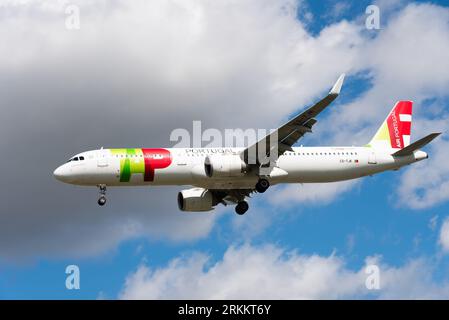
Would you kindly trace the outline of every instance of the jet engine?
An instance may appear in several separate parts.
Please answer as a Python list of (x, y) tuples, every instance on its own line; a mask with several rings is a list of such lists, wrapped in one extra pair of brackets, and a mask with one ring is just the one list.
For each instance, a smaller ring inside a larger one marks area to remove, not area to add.
[(194, 188), (190, 189), (183, 190), (178, 193), (178, 206), (181, 211), (191, 211), (195, 212), (202, 211), (208, 211), (213, 210), (213, 206), (217, 204), (214, 201), (214, 197), (211, 191), (203, 188)]
[(220, 155), (210, 155), (205, 158), (204, 166), (205, 172), (208, 177), (231, 177), (242, 176), (246, 172), (247, 166), (245, 162), (241, 158), (239, 155), (227, 154), (229, 155)]

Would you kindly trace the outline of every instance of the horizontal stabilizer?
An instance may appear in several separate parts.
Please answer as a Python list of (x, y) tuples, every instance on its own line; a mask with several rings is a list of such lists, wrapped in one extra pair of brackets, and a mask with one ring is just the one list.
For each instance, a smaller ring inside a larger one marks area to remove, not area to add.
[(433, 133), (431, 134), (430, 134), (425, 137), (418, 140), (404, 148), (394, 153), (393, 156), (406, 156), (411, 154), (415, 151), (421, 148), (429, 143), (434, 139), (442, 133)]

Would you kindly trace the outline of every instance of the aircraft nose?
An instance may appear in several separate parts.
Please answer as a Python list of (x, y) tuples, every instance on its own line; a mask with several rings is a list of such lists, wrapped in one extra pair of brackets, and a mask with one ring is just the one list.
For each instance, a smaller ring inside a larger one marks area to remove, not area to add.
[(62, 165), (60, 166), (54, 170), (53, 174), (56, 179), (62, 181), (64, 181), (67, 176), (67, 171), (64, 165)]

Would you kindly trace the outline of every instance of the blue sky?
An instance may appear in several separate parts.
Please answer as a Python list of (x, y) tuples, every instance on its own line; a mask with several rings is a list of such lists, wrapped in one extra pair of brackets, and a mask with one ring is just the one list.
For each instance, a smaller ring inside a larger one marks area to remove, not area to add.
[[(223, 256), (232, 250), (259, 253), (269, 246), (273, 246), (281, 250), (280, 263), (290, 263), (291, 255), (305, 260), (320, 257), (336, 263), (338, 271), (330, 277), (338, 282), (343, 274), (362, 274), (368, 257), (381, 257), (381, 280), (385, 271), (386, 286), (376, 293), (356, 289), (341, 293), (332, 285), (311, 298), (329, 297), (416, 297), (427, 296), (425, 290), (436, 291), (434, 297), (447, 298), (449, 278), (449, 258), (440, 240), (443, 222), (449, 215), (449, 201), (444, 194), (434, 201), (431, 196), (432, 190), (445, 188), (444, 180), (449, 169), (447, 163), (440, 163), (436, 170), (443, 169), (441, 181), (412, 188), (403, 185), (426, 176), (426, 170), (435, 163), (428, 160), (406, 176), (408, 168), (363, 179), (353, 184), (332, 189), (303, 189), (307, 186), (293, 186), (297, 193), (308, 192), (304, 198), (286, 197), (284, 203), (271, 199), (285, 191), (284, 187), (277, 187), (253, 198), (250, 203), (252, 209), (244, 216), (235, 216), (233, 208), (218, 209), (208, 231), (191, 237), (177, 238), (166, 234), (162, 226), (160, 232), (151, 229), (114, 240), (107, 246), (84, 255), (83, 250), (65, 242), (67, 249), (39, 246), (35, 251), (0, 257), (0, 299), (84, 299), (134, 297), (140, 292), (142, 297), (155, 297), (149, 293), (144, 295), (146, 289), (156, 287), (156, 275), (149, 270), (165, 270), (169, 275), (159, 293), (159, 297), (185, 297), (181, 290), (169, 290), (170, 281), (176, 282), (179, 269), (173, 266), (173, 259), (179, 259), (180, 268), (186, 267), (186, 274), (207, 274), (210, 269), (223, 264)], [(380, 98), (370, 98), (370, 94), (383, 97), (385, 103), (403, 98), (409, 87), (393, 91), (402, 84), (390, 83), (386, 91), (379, 83), (383, 68), (374, 63), (365, 70), (351, 65), (359, 63), (356, 53), (355, 58), (342, 64), (351, 68), (338, 101), (318, 119), (322, 124), (300, 142), (305, 145), (337, 144), (348, 139), (345, 133), (361, 143), (371, 136), (392, 105), (385, 105), (375, 113), (378, 118), (359, 123), (350, 116), (354, 104), (376, 105)], [(299, 6), (297, 16), (309, 38), (318, 42), (324, 30), (341, 25), (344, 19), (350, 25), (345, 34), (365, 37), (366, 30), (358, 31), (364, 24), (364, 10), (372, 1), (338, 2), (345, 4), (339, 12), (334, 1), (306, 1)], [(449, 84), (445, 78), (435, 84), (429, 82), (430, 91), (424, 83), (422, 91), (410, 93), (415, 102), (414, 139), (431, 129), (446, 125), (449, 97), (443, 93)], [(72, 218), (75, 222), (79, 201), (92, 201), (96, 195), (96, 190), (81, 190), (68, 186), (61, 186), (57, 194), (65, 199), (60, 205), (74, 206)], [(276, 115), (276, 121), (290, 116), (324, 92), (335, 77), (335, 72), (317, 81), (318, 91), (298, 98), (298, 102), (283, 109), (284, 115)], [(382, 29), (368, 36), (380, 42), (382, 32), (387, 32), (390, 20), (398, 19), (410, 2), (402, 1), (381, 1), (379, 5), (389, 3), (381, 17)], [(81, 290), (67, 290), (65, 286), (65, 267), (72, 264), (79, 265), (81, 273)], [(135, 191), (134, 197), (145, 197), (154, 190), (116, 190), (109, 194), (110, 201), (125, 201)], [(74, 140), (66, 137), (64, 151), (71, 153), (90, 148), (92, 143), (75, 136)], [(148, 198), (149, 206), (141, 202), (131, 209), (146, 215), (153, 215), (152, 208), (157, 198)], [(199, 269), (189, 269), (189, 259), (195, 259), (196, 254), (208, 255), (210, 259)], [(97, 240), (100, 244), (108, 229), (100, 229), (89, 240), (94, 248)], [(431, 158), (448, 138), (444, 135), (428, 150)], [(403, 289), (402, 273), (416, 281), (416, 287)], [(104, 224), (108, 224), (108, 212), (98, 212), (92, 203), (89, 214), (100, 215)], [(112, 204), (111, 210), (126, 217), (126, 205), (116, 207)], [(448, 10), (446, 1), (431, 1), (438, 10)], [(417, 261), (427, 266), (420, 272), (407, 267)], [(135, 275), (142, 268), (148, 272), (140, 285)], [(330, 193), (328, 198), (313, 199), (310, 193)], [(59, 152), (49, 167), (63, 161), (64, 153)], [(54, 244), (59, 241), (58, 235), (70, 233), (70, 228), (49, 238)], [(414, 199), (423, 203), (422, 208), (406, 196), (409, 192), (414, 192)], [(276, 126), (279, 122), (270, 124), (273, 118), (260, 118), (264, 125)], [(169, 194), (173, 201), (176, 188), (158, 191)], [(163, 117), (165, 126), (174, 126), (169, 117)], [(58, 182), (45, 179), (57, 189)], [(369, 40), (363, 40), (371, 52)], [(119, 118), (121, 108), (113, 113)], [(435, 169), (427, 176), (432, 180)], [(395, 277), (401, 278), (395, 288)], [(177, 212), (169, 217), (177, 220)], [(427, 81), (416, 77), (415, 82)], [(85, 229), (73, 230), (82, 234)], [(29, 63), (23, 68), (34, 68)], [(202, 114), (193, 110), (195, 117)], [(129, 141), (125, 139), (116, 143), (125, 143)], [(416, 294), (408, 296), (407, 290)], [(333, 125), (339, 134), (331, 130)], [(310, 297), (302, 293), (298, 297)], [(164, 113), (163, 109), (152, 112)], [(124, 285), (128, 278), (130, 286)], [(338, 257), (338, 263), (331, 257)], [(218, 286), (227, 284), (218, 282)]]

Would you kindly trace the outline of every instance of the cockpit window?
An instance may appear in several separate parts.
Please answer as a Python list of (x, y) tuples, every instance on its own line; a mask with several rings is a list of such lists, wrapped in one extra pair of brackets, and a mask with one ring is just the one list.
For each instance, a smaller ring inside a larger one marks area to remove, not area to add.
[(73, 161), (81, 161), (85, 160), (85, 157), (84, 156), (80, 156), (78, 157), (74, 157), (68, 160), (67, 163)]

